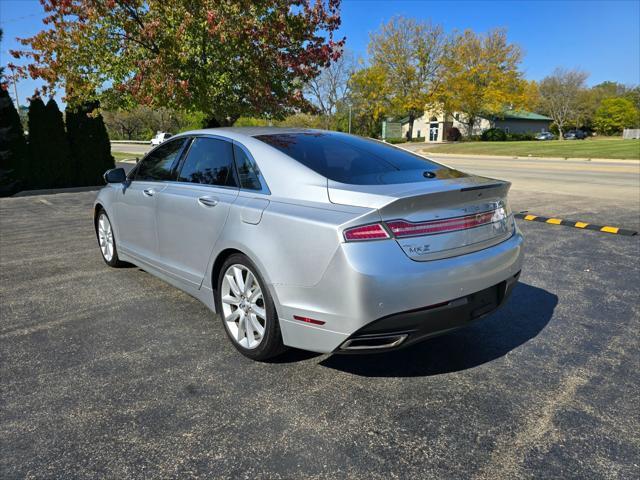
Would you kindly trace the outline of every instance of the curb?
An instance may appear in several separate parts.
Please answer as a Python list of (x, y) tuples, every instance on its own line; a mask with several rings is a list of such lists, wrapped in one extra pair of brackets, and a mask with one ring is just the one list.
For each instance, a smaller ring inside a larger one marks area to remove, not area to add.
[(418, 150), (414, 152), (423, 155), (427, 155), (435, 157), (452, 158), (484, 159), (507, 160), (524, 160), (547, 161), (558, 161), (581, 162), (593, 162), (635, 164), (640, 165), (640, 160), (636, 159), (624, 159), (573, 157), (539, 157), (499, 155), (458, 154), (444, 153), (440, 153), (432, 151)]
[(95, 191), (101, 189), (104, 185), (98, 186), (72, 187), (68, 188), (52, 189), (30, 190), (21, 191), (11, 196), (10, 198), (44, 195), (48, 195), (66, 193), (73, 193)]
[(551, 217), (544, 217), (530, 214), (520, 213), (516, 213), (514, 218), (522, 219), (528, 221), (532, 221), (556, 225), (568, 226), (576, 228), (596, 231), (613, 234), (628, 236), (635, 236), (639, 233), (637, 231), (611, 226), (606, 226), (596, 225), (585, 222), (569, 220), (565, 220)]
[(127, 140), (126, 140), (110, 140), (110, 143), (115, 144), (137, 144), (150, 145), (150, 141)]

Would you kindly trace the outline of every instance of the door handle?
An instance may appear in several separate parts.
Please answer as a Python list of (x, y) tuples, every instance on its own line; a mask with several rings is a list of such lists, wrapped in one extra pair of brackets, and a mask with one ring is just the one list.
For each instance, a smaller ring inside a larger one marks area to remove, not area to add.
[(154, 195), (155, 191), (152, 189), (144, 189), (143, 191), (143, 195), (150, 197)]
[(198, 202), (202, 205), (206, 207), (213, 207), (217, 205), (218, 203), (218, 199), (214, 197), (208, 196), (198, 197)]

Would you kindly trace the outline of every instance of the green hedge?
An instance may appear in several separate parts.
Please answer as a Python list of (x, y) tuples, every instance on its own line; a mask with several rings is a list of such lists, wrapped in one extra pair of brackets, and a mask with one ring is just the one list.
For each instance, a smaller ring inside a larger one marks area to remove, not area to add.
[(499, 128), (491, 128), (481, 133), (481, 141), (507, 141), (507, 135), (505, 131)]
[(526, 141), (535, 140), (535, 135), (531, 133), (508, 133), (507, 136), (507, 141)]
[(27, 146), (21, 122), (17, 111), (6, 89), (0, 86), (0, 196), (5, 196), (13, 194), (20, 190), (21, 186), (22, 171), (26, 168), (27, 156)]
[(480, 137), (480, 141), (527, 141), (535, 139), (535, 134), (531, 133), (508, 133), (504, 130), (499, 128), (492, 128), (483, 132)]

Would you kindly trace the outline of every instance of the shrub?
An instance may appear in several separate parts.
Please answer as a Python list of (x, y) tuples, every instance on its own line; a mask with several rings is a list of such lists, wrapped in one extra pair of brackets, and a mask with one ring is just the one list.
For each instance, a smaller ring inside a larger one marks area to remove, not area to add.
[(507, 135), (505, 131), (499, 128), (491, 128), (481, 133), (481, 141), (507, 141)]
[(50, 154), (48, 125), (45, 104), (38, 95), (30, 99), (28, 114), (28, 160), (23, 177), (23, 188), (45, 188), (49, 186), (51, 172), (47, 168), (48, 159)]
[(416, 137), (409, 140), (412, 142), (425, 142), (425, 137)]
[(535, 140), (535, 138), (534, 134), (528, 133), (508, 133), (507, 136), (507, 141), (524, 141)]
[(27, 146), (19, 116), (11, 99), (6, 89), (0, 84), (0, 196), (10, 195), (19, 191), (27, 161)]
[(52, 98), (47, 103), (45, 107), (45, 120), (47, 127), (48, 137), (47, 141), (48, 155), (40, 160), (42, 165), (42, 170), (47, 172), (46, 187), (64, 187), (73, 186), (74, 174), (71, 163), (69, 146), (65, 131), (63, 117), (55, 100)]
[(79, 106), (66, 108), (67, 133), (71, 154), (72, 164), (75, 174), (75, 184), (79, 186), (90, 186), (103, 184), (102, 176), (105, 171), (115, 166), (110, 150), (110, 142), (102, 116), (99, 112), (99, 102), (88, 102)]
[(407, 142), (406, 138), (402, 137), (398, 137), (400, 138), (389, 138), (385, 139), (387, 143), (394, 144), (406, 143)]
[(447, 132), (447, 138), (446, 136), (447, 141), (455, 142), (460, 141), (461, 137), (462, 137), (461, 133), (459, 129), (455, 127), (451, 127)]

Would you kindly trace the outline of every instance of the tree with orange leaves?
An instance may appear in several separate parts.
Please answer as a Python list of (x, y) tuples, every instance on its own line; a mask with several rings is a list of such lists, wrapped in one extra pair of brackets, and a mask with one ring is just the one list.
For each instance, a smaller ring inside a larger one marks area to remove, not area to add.
[(340, 25), (339, 0), (132, 0), (40, 0), (48, 14), (44, 21), (48, 27), (32, 37), (21, 40), (25, 48), (12, 53), (18, 58), (25, 57), (32, 62), (21, 73), (45, 80), (52, 88), (64, 87), (68, 104), (75, 105), (97, 99), (107, 90), (117, 92), (122, 104), (172, 108), (206, 114), (208, 126), (231, 125), (238, 117), (267, 115), (279, 117), (304, 104), (300, 90), (307, 81), (340, 56), (344, 40), (334, 41), (333, 33)]

